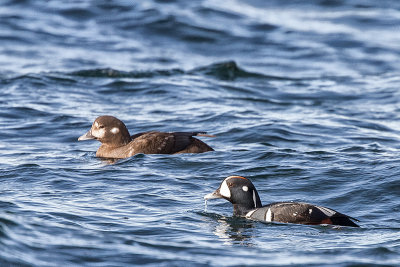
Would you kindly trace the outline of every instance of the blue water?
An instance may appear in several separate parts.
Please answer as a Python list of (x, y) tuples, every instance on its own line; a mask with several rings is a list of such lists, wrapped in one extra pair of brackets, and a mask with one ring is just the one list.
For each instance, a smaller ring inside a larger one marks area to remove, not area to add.
[[(5, 0), (0, 8), (0, 266), (227, 266), (250, 265), (277, 266), (398, 266), (400, 262), (400, 23), (400, 2), (393, 0), (236, 1), (67, 1)], [(276, 201), (304, 201), (329, 207), (359, 219), (361, 228), (275, 224), (268, 224), (233, 217), (231, 204), (223, 200), (209, 201), (206, 210), (202, 196), (214, 190), (225, 177), (234, 174), (249, 177), (256, 186), (264, 204)], [(201, 138), (217, 151), (201, 154), (161, 155), (139, 155), (111, 164), (95, 157), (99, 142), (77, 142), (77, 138), (88, 130), (96, 116), (115, 115), (126, 123), (131, 134), (149, 130), (172, 131), (206, 131), (217, 138)]]

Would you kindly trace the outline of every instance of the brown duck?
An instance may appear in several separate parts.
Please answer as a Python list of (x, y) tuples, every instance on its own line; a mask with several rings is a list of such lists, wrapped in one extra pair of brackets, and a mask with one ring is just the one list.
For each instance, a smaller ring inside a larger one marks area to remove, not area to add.
[(212, 135), (208, 135), (204, 132), (164, 132), (152, 131), (140, 133), (131, 136), (124, 123), (118, 119), (112, 116), (99, 116), (94, 122), (90, 130), (85, 134), (79, 137), (77, 141), (95, 139), (101, 142), (101, 146), (96, 153), (96, 157), (111, 158), (127, 158), (139, 153), (148, 154), (166, 154), (189, 153), (201, 153), (209, 151), (214, 151), (211, 147), (193, 136), (202, 136), (213, 137)]

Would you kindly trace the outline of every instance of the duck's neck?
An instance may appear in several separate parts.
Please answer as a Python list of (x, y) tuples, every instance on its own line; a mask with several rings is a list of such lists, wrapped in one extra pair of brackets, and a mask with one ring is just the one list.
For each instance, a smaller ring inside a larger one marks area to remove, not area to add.
[(258, 194), (257, 191), (253, 191), (253, 194), (252, 199), (250, 199), (244, 203), (237, 204), (233, 204), (233, 210), (234, 215), (239, 216), (245, 216), (249, 211), (262, 207), (262, 204)]
[(124, 135), (126, 136), (122, 136), (116, 140), (112, 140), (112, 142), (102, 143), (101, 146), (105, 148), (111, 148), (116, 149), (114, 148), (122, 147), (128, 144), (132, 141), (131, 137), (128, 135)]
[(237, 204), (233, 204), (233, 215), (236, 216), (244, 216), (250, 211), (254, 209), (254, 205), (250, 206), (249, 205)]

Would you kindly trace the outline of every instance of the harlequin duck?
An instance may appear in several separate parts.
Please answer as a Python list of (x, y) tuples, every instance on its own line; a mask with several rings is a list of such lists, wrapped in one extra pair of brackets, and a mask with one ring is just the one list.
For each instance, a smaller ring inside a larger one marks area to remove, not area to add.
[(247, 178), (239, 176), (229, 176), (224, 180), (216, 191), (203, 197), (205, 200), (219, 198), (223, 198), (229, 201), (233, 204), (234, 211), (234, 215), (262, 221), (315, 225), (322, 224), (328, 224), (345, 226), (360, 227), (351, 220), (359, 221), (358, 220), (328, 208), (300, 202), (282, 202), (272, 203), (264, 206), (263, 207), (257, 191), (252, 182)]
[(166, 154), (189, 153), (200, 153), (210, 151), (214, 151), (211, 147), (192, 136), (205, 136), (212, 137), (212, 135), (208, 135), (204, 132), (162, 132), (154, 131), (139, 133), (131, 136), (128, 131), (124, 123), (118, 119), (112, 116), (99, 116), (94, 122), (90, 130), (85, 134), (79, 137), (77, 141), (96, 139), (102, 143), (96, 154), (97, 157), (120, 159), (130, 157), (138, 153), (149, 154)]

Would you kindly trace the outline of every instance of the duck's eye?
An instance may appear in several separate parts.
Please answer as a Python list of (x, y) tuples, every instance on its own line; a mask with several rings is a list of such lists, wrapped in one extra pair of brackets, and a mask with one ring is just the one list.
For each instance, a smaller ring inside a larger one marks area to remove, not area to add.
[(228, 187), (233, 187), (233, 183), (231, 182), (226, 183), (228, 184)]
[(99, 125), (98, 128), (101, 129), (105, 127), (104, 125)]

